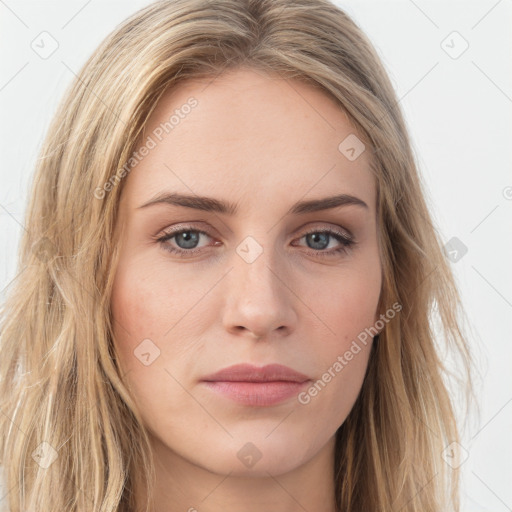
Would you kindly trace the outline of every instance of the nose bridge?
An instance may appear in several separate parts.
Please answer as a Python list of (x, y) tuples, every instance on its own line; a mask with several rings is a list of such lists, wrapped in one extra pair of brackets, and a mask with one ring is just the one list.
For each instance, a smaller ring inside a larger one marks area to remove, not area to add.
[(264, 249), (263, 246), (252, 237), (248, 237), (238, 245), (236, 249), (236, 257), (234, 258), (235, 272), (238, 276), (240, 280), (239, 284), (241, 288), (249, 288), (254, 295), (255, 300), (262, 294), (275, 296), (276, 292), (276, 275), (279, 264), (276, 260), (275, 256), (275, 252), (272, 247), (268, 246)]
[[(295, 314), (293, 302), (293, 296), (284, 284), (287, 280), (285, 275), (286, 269), (276, 256), (276, 252), (272, 246), (265, 247), (257, 241), (255, 237), (248, 236), (236, 247), (232, 263), (233, 270), (229, 273), (224, 322), (226, 328), (239, 330), (244, 328), (258, 336), (266, 336), (276, 329), (292, 330), (295, 320)], [(272, 237), (266, 237), (267, 241)]]

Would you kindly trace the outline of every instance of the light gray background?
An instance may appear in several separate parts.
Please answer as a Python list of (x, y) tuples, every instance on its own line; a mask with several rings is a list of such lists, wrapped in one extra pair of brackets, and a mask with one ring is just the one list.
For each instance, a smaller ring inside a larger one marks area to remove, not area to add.
[[(372, 1), (336, 1), (350, 14), (374, 43), (391, 77), (407, 120), (418, 161), (428, 189), (433, 212), (445, 242), (455, 237), (467, 247), (467, 253), (452, 263), (472, 327), (471, 343), (478, 358), (483, 379), (478, 384), (481, 413), (466, 431), (463, 446), (468, 458), (463, 463), (463, 511), (498, 512), (512, 510), (512, 350), (511, 345), (512, 319), (512, 245), (511, 228), (512, 206), (512, 182), (510, 145), (512, 141), (512, 1), (428, 1), (424, 0)], [(0, 0), (0, 155), (0, 291), (15, 277), (17, 245), (22, 231), (28, 187), (37, 154), (50, 119), (63, 92), (85, 60), (106, 35), (127, 16), (148, 3), (144, 0), (134, 1), (67, 0), (51, 1)], [(50, 49), (52, 42), (45, 30), (58, 42), (58, 49), (47, 58), (41, 58), (30, 45)], [(8, 492), (0, 490), (0, 499)]]

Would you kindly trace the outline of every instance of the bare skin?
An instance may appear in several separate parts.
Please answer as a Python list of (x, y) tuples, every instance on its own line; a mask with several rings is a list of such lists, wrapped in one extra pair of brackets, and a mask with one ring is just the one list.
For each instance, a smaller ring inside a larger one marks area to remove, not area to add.
[[(197, 101), (162, 140), (155, 145), (125, 179), (116, 229), (120, 246), (120, 260), (116, 271), (112, 298), (116, 352), (127, 385), (150, 433), (157, 467), (153, 512), (256, 512), (335, 511), (333, 470), (335, 433), (350, 412), (361, 389), (371, 347), (371, 339), (318, 393), (291, 397), (271, 406), (246, 406), (208, 388), (202, 380), (207, 375), (239, 362), (260, 366), (278, 362), (306, 375), (315, 383), (348, 350), (358, 334), (375, 323), (382, 278), (377, 235), (375, 183), (369, 168), (369, 150), (351, 162), (337, 147), (350, 134), (358, 134), (342, 109), (321, 91), (303, 83), (241, 67), (212, 79), (185, 82), (164, 95), (148, 121), (144, 140), (192, 97)], [(234, 215), (162, 203), (138, 208), (164, 192), (210, 197), (237, 205)], [(295, 203), (345, 194), (361, 200), (319, 211), (288, 213)], [(163, 241), (157, 240), (176, 227), (186, 232)], [(339, 234), (355, 242), (347, 246), (334, 235)], [(172, 254), (171, 248), (194, 254)]]

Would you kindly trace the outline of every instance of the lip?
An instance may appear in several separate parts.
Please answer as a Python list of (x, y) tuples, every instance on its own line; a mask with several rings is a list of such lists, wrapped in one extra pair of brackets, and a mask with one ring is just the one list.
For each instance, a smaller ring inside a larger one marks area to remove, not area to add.
[(307, 376), (288, 367), (278, 364), (272, 364), (261, 367), (248, 364), (238, 364), (223, 369), (200, 380), (212, 391), (222, 395), (240, 404), (252, 406), (271, 406), (282, 402), (299, 393), (312, 380)]

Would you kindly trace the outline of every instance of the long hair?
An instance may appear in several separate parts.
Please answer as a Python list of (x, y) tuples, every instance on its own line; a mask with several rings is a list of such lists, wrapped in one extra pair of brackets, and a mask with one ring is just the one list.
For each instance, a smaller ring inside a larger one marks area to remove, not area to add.
[(371, 42), (345, 12), (326, 0), (161, 0), (138, 11), (114, 30), (91, 56), (67, 91), (50, 126), (37, 163), (19, 252), (18, 271), (1, 312), (0, 463), (3, 467), (10, 511), (134, 511), (135, 489), (144, 486), (150, 490), (155, 472), (148, 437), (136, 407), (127, 390), (115, 358), (110, 298), (117, 257), (114, 235), (119, 199), (127, 173), (125, 165), (140, 142), (146, 122), (164, 92), (189, 78), (215, 77), (227, 69), (248, 66), (285, 78), (305, 81), (329, 94), (348, 114), (370, 151), (377, 192), (378, 232), (383, 274), (379, 313), (398, 302), (402, 312), (386, 325), (372, 349), (362, 389), (350, 414), (336, 433), (335, 464), (336, 505), (345, 512), (379, 511), (430, 512), (459, 508), (459, 469), (445, 463), (444, 451), (459, 441), (460, 431), (447, 380), (451, 373), (442, 360), (439, 346), (447, 349), (456, 359), (466, 396), (472, 395), (471, 379), (473, 360), (464, 332), (460, 297), (431, 216), (399, 104), (388, 76)]

